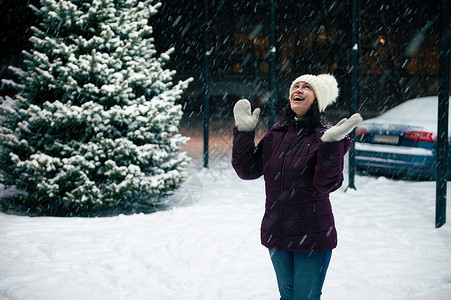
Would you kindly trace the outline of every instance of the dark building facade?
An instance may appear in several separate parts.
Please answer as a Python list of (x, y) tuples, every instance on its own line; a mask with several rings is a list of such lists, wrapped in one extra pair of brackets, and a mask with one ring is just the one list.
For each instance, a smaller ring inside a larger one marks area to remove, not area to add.
[[(210, 107), (212, 113), (219, 112), (228, 113), (233, 103), (242, 96), (251, 100), (257, 106), (267, 106), (270, 84), (270, 32), (272, 27), (275, 34), (275, 56), (274, 73), (276, 92), (275, 98), (276, 110), (285, 103), (291, 81), (303, 73), (332, 73), (337, 77), (342, 92), (337, 104), (330, 109), (346, 114), (350, 96), (350, 57), (352, 46), (352, 1), (331, 0), (303, 1), (296, 0), (274, 1), (274, 23), (270, 22), (271, 0), (251, 1), (213, 0), (208, 2), (208, 22), (205, 22), (205, 2), (200, 0), (183, 0), (179, 1), (163, 1), (160, 10), (149, 22), (154, 28), (153, 36), (159, 52), (175, 47), (169, 66), (177, 71), (180, 78), (193, 77), (194, 81), (187, 91), (182, 102), (186, 111), (202, 112), (203, 83), (205, 71), (205, 40), (208, 42), (208, 60)], [(358, 48), (357, 83), (357, 111), (370, 114), (383, 111), (410, 98), (437, 94), (438, 83), (440, 23), (441, 0), (417, 1), (357, 0)], [(20, 63), (20, 51), (28, 46), (29, 26), (38, 23), (26, 5), (31, 2), (38, 7), (39, 0), (19, 1), (3, 0), (1, 11), (2, 32), (1, 39), (1, 77), (7, 77), (7, 65)]]
[[(242, 1), (218, 0), (209, 2), (208, 8), (209, 22), (205, 25), (204, 16), (205, 8), (204, 1), (165, 2), (156, 16), (154, 26), (157, 45), (162, 50), (172, 47), (176, 48), (171, 66), (178, 71), (180, 76), (193, 76), (196, 80), (186, 94), (185, 105), (192, 110), (200, 107), (204, 67), (204, 50), (205, 34), (208, 34), (209, 64), (209, 91), (213, 104), (211, 109), (215, 110), (219, 101), (226, 111), (237, 98), (244, 97), (254, 100), (257, 105), (264, 105), (268, 97), (270, 66), (270, 1)], [(437, 94), (438, 80), (440, 24), (440, 1), (423, 2), (413, 1), (357, 0), (358, 48), (358, 90), (357, 110), (372, 114), (385, 110), (410, 98)], [(350, 94), (350, 57), (352, 45), (352, 1), (325, 0), (319, 1), (289, 1), (274, 1), (275, 15), (273, 26), (275, 34), (276, 61), (275, 65), (276, 91), (276, 108), (285, 103), (289, 85), (294, 78), (305, 73), (333, 73), (338, 79), (341, 89), (341, 95), (335, 110), (346, 111)]]

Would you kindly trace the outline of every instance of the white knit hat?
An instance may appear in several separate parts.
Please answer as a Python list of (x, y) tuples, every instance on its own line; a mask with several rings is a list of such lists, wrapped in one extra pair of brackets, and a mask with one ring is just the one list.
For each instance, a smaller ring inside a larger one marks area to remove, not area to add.
[(305, 74), (295, 79), (291, 85), (290, 90), (290, 94), (295, 84), (299, 82), (305, 82), (311, 85), (315, 93), (318, 103), (319, 111), (322, 112), (326, 109), (326, 107), (335, 102), (339, 94), (338, 84), (334, 76), (329, 74), (313, 75), (309, 74)]

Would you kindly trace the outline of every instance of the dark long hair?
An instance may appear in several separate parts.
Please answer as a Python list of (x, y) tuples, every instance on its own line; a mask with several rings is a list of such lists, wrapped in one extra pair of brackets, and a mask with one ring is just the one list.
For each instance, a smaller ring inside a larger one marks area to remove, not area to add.
[[(309, 109), (304, 116), (302, 123), (304, 127), (308, 133), (312, 133), (315, 128), (322, 126), (326, 123), (325, 119), (324, 114), (319, 112), (318, 103), (316, 99), (312, 104)], [(284, 108), (282, 112), (282, 121), (287, 122), (293, 120), (296, 116), (295, 112), (291, 108), (289, 100), (287, 104)]]

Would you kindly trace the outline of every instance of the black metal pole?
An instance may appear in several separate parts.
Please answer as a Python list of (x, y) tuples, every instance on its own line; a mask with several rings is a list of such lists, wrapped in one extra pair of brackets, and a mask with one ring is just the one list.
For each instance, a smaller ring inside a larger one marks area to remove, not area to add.
[(435, 227), (438, 228), (445, 224), (446, 220), (446, 207), (448, 167), (448, 127), (449, 105), (449, 84), (451, 35), (450, 22), (451, 11), (450, 7), (449, 0), (443, 0), (442, 13), (442, 23), (440, 45), (439, 68), (439, 91), (438, 96), (439, 100), (438, 109), (438, 124), (437, 147), (437, 162), (436, 195), (436, 206)]
[(208, 150), (209, 140), (209, 65), (209, 41), (208, 37), (209, 27), (209, 18), (208, 11), (209, 7), (208, 4), (209, 0), (205, 0), (204, 3), (204, 68), (203, 77), (204, 81), (203, 84), (204, 106), (204, 119), (203, 123), (204, 129), (204, 138), (203, 165), (205, 168), (208, 167), (209, 154)]
[[(351, 115), (356, 113), (357, 87), (357, 80), (358, 40), (358, 25), (357, 4), (357, 0), (353, 0), (352, 5), (352, 38), (351, 61), (351, 94), (350, 105), (349, 110)], [(356, 189), (355, 184), (355, 146), (353, 145), (349, 152), (349, 179), (348, 188)], [(354, 130), (350, 133), (350, 137), (354, 139), (355, 137), (355, 132)]]
[(274, 0), (271, 0), (270, 3), (271, 7), (270, 8), (270, 92), (269, 103), (270, 113), (269, 117), (268, 126), (270, 129), (274, 123), (274, 105), (276, 93), (275, 88), (275, 58), (276, 54), (275, 39), (275, 18), (274, 20), (275, 11)]

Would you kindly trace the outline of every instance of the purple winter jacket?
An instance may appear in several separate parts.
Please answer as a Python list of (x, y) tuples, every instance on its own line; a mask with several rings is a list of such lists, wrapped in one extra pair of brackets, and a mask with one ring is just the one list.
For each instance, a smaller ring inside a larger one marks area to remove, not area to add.
[(334, 249), (337, 244), (337, 237), (331, 205), (329, 199), (329, 194), (341, 186), (343, 179), (343, 170), (344, 156), (353, 143), (349, 136), (338, 142), (325, 143), (320, 140), (326, 129), (325, 127), (316, 128), (312, 134), (306, 134), (301, 122), (293, 121), (276, 123), (255, 147), (254, 139), (255, 132), (241, 132), (234, 128), (232, 164), (238, 176), (243, 179), (255, 179), (264, 174), (266, 195), (265, 213), (261, 225), (261, 243), (268, 248), (285, 251), (324, 251)]

